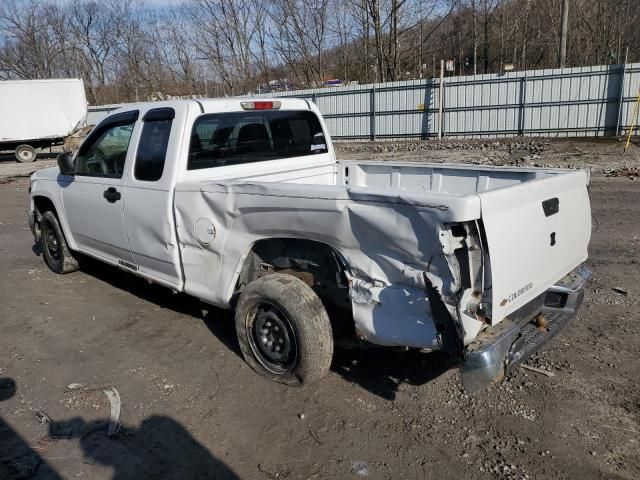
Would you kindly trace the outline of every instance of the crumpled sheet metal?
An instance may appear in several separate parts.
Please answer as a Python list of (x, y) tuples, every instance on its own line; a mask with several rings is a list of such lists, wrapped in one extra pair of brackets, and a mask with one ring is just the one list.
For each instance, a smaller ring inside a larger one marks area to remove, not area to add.
[(354, 317), (359, 331), (371, 342), (382, 345), (399, 345), (420, 348), (439, 349), (440, 345), (428, 302), (423, 290), (405, 285), (376, 286), (360, 278), (354, 278), (351, 283), (350, 290)]
[[(268, 238), (299, 238), (325, 243), (341, 254), (349, 265), (352, 278), (351, 296), (356, 327), (365, 338), (379, 344), (437, 348), (437, 335), (425, 293), (425, 273), (444, 296), (454, 295), (453, 279), (438, 239), (440, 223), (465, 220), (480, 213), (473, 197), (460, 197), (437, 195), (415, 195), (407, 192), (328, 185), (308, 185), (289, 183), (243, 182), (212, 182), (185, 182), (177, 187), (175, 195), (176, 214), (185, 276), (185, 291), (219, 306), (228, 306), (244, 259), (256, 241)], [(192, 232), (199, 218), (207, 218), (215, 225), (215, 240), (206, 246), (199, 243)]]

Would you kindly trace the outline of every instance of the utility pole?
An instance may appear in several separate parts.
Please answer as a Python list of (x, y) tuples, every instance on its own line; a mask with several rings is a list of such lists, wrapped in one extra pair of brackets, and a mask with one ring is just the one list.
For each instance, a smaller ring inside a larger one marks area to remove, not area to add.
[(559, 67), (564, 69), (566, 61), (567, 34), (568, 24), (568, 20), (569, 0), (563, 0), (562, 8), (561, 29), (560, 47), (559, 56)]
[(420, 22), (420, 31), (419, 58), (419, 78), (422, 79), (423, 77), (423, 20), (421, 17)]

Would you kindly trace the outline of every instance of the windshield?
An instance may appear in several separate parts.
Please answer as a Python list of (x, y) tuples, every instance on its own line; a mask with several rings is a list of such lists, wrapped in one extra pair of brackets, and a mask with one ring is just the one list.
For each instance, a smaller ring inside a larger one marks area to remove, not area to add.
[(188, 164), (187, 168), (191, 170), (235, 164), (270, 160), (327, 153), (327, 144), (319, 120), (315, 114), (309, 111), (248, 111), (202, 115), (195, 122), (191, 137)]

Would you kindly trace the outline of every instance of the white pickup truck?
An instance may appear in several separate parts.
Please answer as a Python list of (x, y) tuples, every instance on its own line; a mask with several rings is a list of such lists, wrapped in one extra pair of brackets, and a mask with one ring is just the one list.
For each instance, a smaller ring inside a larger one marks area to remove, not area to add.
[(336, 331), (376, 344), (447, 351), (461, 357), (461, 376), (466, 389), (473, 392), (500, 378), (564, 327), (580, 305), (590, 272), (584, 267), (591, 230), (588, 175), (585, 171), (388, 162), (337, 160), (323, 120), (314, 104), (301, 99), (250, 99), (234, 98), (133, 104), (115, 112), (98, 124), (74, 155), (60, 154), (57, 168), (44, 169), (31, 176), (29, 218), (36, 241), (42, 241), (44, 259), (53, 272), (66, 273), (78, 269), (78, 254), (90, 256), (218, 307), (235, 309), (236, 332), (246, 361), (258, 374), (291, 385), (311, 385), (329, 371)]

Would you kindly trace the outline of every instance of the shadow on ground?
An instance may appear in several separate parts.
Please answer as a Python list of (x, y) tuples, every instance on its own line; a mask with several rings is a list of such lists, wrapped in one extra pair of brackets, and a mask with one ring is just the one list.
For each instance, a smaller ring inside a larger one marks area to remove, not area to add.
[[(83, 463), (104, 465), (113, 469), (112, 480), (159, 478), (178, 480), (204, 479), (231, 480), (240, 478), (222, 462), (215, 458), (206, 448), (196, 441), (181, 424), (166, 416), (151, 416), (144, 420), (138, 428), (122, 427), (116, 435), (107, 437), (108, 420), (85, 422), (81, 417), (59, 422), (49, 421), (49, 437), (58, 441), (78, 439), (84, 455)], [(31, 478), (57, 480), (62, 478), (22, 437), (0, 418), (0, 479), (7, 480)], [(0, 378), (0, 401), (7, 400), (14, 396), (17, 389), (15, 381), (9, 378)]]
[[(359, 346), (355, 348), (336, 348), (331, 369), (349, 381), (387, 400), (394, 400), (400, 384), (420, 385), (429, 382), (457, 365), (457, 360), (439, 352), (425, 353), (414, 349), (410, 350), (371, 346), (365, 347)], [(204, 303), (186, 294), (168, 294), (168, 290), (162, 286), (154, 285), (134, 275), (89, 258), (83, 258), (81, 264), (82, 271), (116, 288), (124, 290), (146, 301), (179, 313), (201, 319), (210, 331), (231, 351), (242, 358), (236, 335), (233, 313)]]
[[(0, 417), (0, 478), (4, 480), (31, 478), (37, 473), (37, 479), (57, 480), (62, 479), (43, 458), (16, 432)], [(17, 387), (16, 383), (12, 378), (0, 378), (0, 401), (4, 401), (13, 397), (17, 391)]]
[(334, 354), (333, 369), (347, 380), (357, 384), (368, 391), (387, 400), (394, 400), (399, 389), (402, 384), (421, 385), (431, 381), (458, 365), (458, 359), (439, 352), (426, 353), (415, 349), (405, 350), (381, 347), (373, 347), (365, 349), (337, 349)]
[[(181, 293), (171, 294), (169, 289), (156, 284), (150, 284), (145, 280), (134, 275), (88, 257), (82, 257), (80, 263), (82, 272), (109, 284), (115, 288), (125, 291), (141, 299), (178, 313), (200, 319), (215, 336), (230, 350), (241, 358), (241, 351), (237, 342), (232, 312), (209, 305), (191, 296)], [(41, 251), (36, 248), (34, 246), (34, 252)]]
[(84, 455), (83, 463), (107, 466), (113, 469), (112, 480), (158, 478), (177, 480), (205, 479), (226, 480), (240, 479), (233, 471), (209, 452), (205, 447), (195, 440), (181, 424), (166, 416), (151, 416), (144, 420), (138, 428), (124, 426), (112, 437), (107, 436), (108, 420), (99, 420), (86, 422), (79, 417), (60, 422), (52, 422), (49, 426), (50, 437), (60, 439), (78, 439)]

